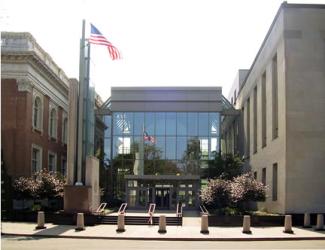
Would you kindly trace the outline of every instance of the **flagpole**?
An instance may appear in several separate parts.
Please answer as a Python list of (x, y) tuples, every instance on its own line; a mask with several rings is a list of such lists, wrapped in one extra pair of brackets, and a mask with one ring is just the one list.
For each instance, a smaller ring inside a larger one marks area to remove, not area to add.
[(79, 95), (78, 102), (79, 100), (78, 107), (78, 123), (77, 130), (78, 128), (77, 134), (78, 132), (77, 147), (77, 181), (75, 185), (83, 185), (82, 180), (83, 158), (83, 122), (84, 116), (83, 118), (84, 110), (83, 111), (84, 103), (84, 88), (85, 66), (85, 19), (83, 19), (82, 22), (82, 36), (80, 40), (80, 49), (79, 70)]

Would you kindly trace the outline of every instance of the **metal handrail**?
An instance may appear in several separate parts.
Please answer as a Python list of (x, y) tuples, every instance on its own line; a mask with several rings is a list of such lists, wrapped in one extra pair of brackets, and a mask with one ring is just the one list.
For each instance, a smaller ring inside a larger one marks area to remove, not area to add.
[(149, 217), (148, 224), (151, 224), (152, 226), (153, 222), (153, 216), (155, 211), (156, 205), (155, 203), (150, 203), (149, 206), (148, 213)]
[(200, 206), (201, 214), (209, 215), (209, 213), (205, 206), (202, 204)]
[(103, 213), (105, 210), (106, 205), (107, 207), (107, 203), (101, 203), (99, 207), (97, 208), (96, 213)]
[(183, 208), (182, 203), (178, 202), (180, 203), (177, 203), (176, 213), (176, 217), (182, 217), (182, 212)]
[(122, 203), (118, 211), (118, 214), (125, 214), (126, 206), (127, 208), (127, 203)]

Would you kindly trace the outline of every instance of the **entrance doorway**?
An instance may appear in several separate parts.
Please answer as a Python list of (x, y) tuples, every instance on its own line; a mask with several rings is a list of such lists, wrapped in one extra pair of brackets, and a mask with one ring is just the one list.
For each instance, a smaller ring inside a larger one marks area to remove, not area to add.
[(170, 197), (170, 192), (169, 188), (156, 188), (155, 191), (155, 201), (157, 208), (164, 209), (169, 209)]

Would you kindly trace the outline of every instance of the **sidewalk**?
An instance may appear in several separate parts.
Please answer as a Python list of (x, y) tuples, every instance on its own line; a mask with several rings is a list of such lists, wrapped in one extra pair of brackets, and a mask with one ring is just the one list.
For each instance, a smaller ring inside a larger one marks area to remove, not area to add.
[(31, 236), (35, 237), (39, 236), (46, 237), (71, 238), (106, 239), (126, 239), (149, 240), (193, 240), (202, 241), (206, 240), (223, 241), (239, 241), (243, 240), (247, 241), (264, 240), (313, 240), (317, 239), (321, 240), (325, 240), (325, 231), (314, 231), (313, 229), (293, 228), (294, 234), (287, 234), (283, 233), (283, 227), (261, 227), (251, 228), (252, 233), (251, 235), (243, 234), (241, 227), (209, 227), (209, 234), (200, 234), (200, 226), (167, 226), (167, 233), (163, 234), (158, 233), (158, 226), (140, 226), (126, 225), (125, 227), (126, 231), (122, 233), (116, 233), (116, 225), (99, 225), (86, 227), (86, 230), (77, 232), (75, 230), (75, 226), (46, 224), (47, 229), (35, 230), (36, 223), (28, 223), (2, 222), (1, 233), (8, 235)]

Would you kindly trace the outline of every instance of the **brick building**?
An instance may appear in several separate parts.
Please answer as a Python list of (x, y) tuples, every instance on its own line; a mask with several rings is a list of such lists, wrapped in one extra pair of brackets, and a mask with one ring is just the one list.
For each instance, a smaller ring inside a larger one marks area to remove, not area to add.
[(29, 176), (34, 172), (43, 168), (64, 173), (66, 168), (67, 150), (68, 97), (69, 85), (69, 80), (65, 74), (55, 63), (52, 59), (37, 43), (30, 33), (1, 32), (1, 37), (2, 41), (1, 48), (2, 52), (1, 57), (1, 138), (2, 155), (8, 174), (13, 177), (22, 176)]

